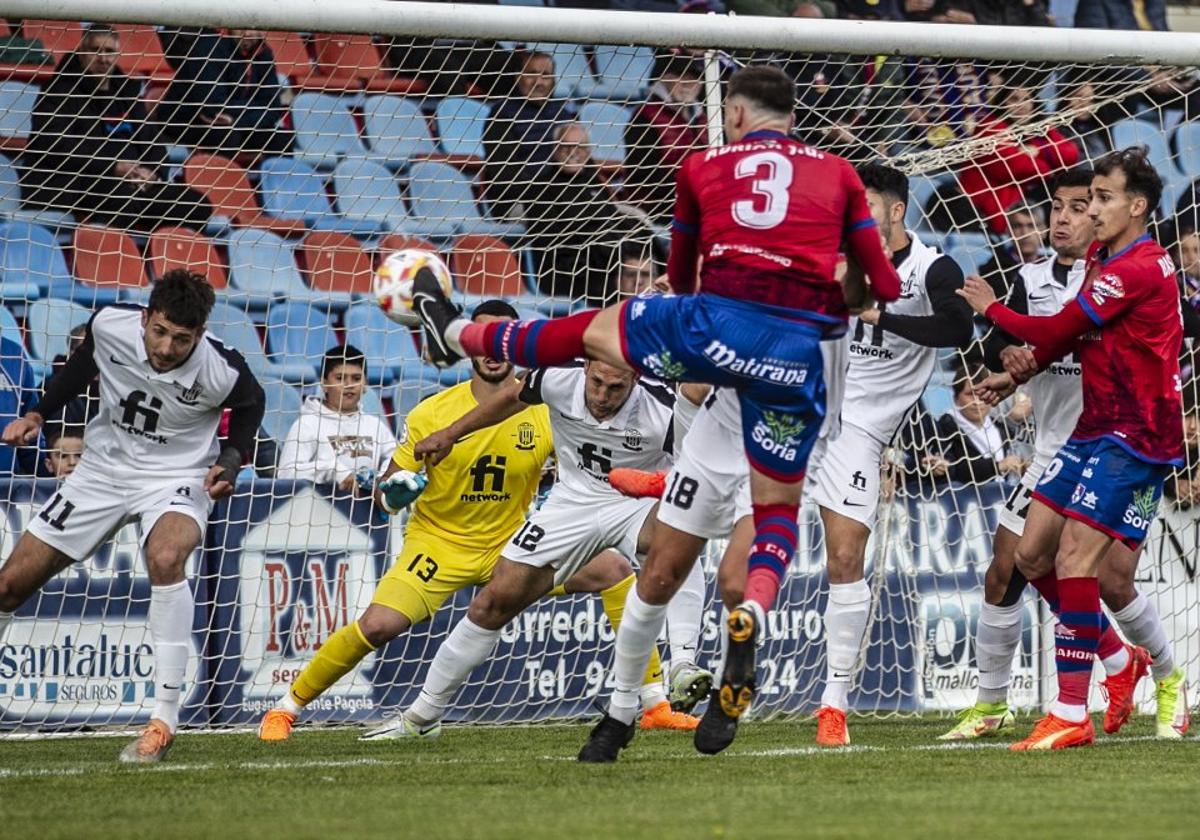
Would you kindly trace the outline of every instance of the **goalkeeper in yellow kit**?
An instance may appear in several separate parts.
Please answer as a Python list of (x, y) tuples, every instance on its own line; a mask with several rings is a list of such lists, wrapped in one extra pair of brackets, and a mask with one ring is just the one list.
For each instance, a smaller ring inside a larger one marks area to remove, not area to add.
[[(301, 710), (350, 671), (368, 654), (433, 615), (447, 598), (464, 587), (486, 584), (507, 541), (522, 523), (537, 490), (544, 464), (553, 451), (553, 440), (546, 406), (531, 406), (503, 422), (469, 436), (455, 447), (453, 455), (419, 475), (422, 464), (413, 454), (413, 444), (470, 411), (512, 379), (514, 369), (510, 363), (476, 357), (470, 379), (421, 402), (407, 417), (407, 428), (389, 466), (375, 490), (377, 502), (391, 514), (413, 503), (401, 551), (377, 588), (371, 604), (356, 621), (332, 634), (294, 681), (285, 697), (260, 721), (259, 738), (265, 741), (286, 741)], [(605, 611), (614, 629), (618, 626), (628, 591), (636, 581), (627, 560), (604, 552), (555, 592), (600, 592)], [(471, 319), (479, 323), (516, 319), (518, 313), (505, 301), (489, 299), (475, 309)], [(658, 687), (662, 685), (662, 667), (656, 652), (646, 669), (646, 684)]]

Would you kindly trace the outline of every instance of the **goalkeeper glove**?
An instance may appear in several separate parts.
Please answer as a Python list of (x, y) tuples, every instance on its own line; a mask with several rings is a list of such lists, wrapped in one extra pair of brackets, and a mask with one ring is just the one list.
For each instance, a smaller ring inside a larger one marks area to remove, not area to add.
[(378, 486), (384, 510), (390, 515), (394, 515), (414, 502), (420, 495), (427, 485), (428, 481), (424, 475), (406, 470), (399, 470), (390, 476), (384, 479)]

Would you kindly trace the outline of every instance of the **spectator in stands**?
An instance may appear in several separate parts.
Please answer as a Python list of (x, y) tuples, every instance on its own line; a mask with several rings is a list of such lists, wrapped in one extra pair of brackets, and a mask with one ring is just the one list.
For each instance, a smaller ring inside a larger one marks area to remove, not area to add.
[(79, 462), (84, 450), (84, 428), (80, 425), (56, 424), (46, 432), (46, 442), (47, 448), (42, 467), (45, 474), (62, 480), (73, 473)]
[(621, 244), (619, 250), (620, 262), (615, 292), (607, 303), (613, 303), (617, 299), (622, 299), (650, 292), (668, 292), (669, 288), (661, 261), (657, 260), (651, 243), (628, 240)]
[(557, 125), (573, 117), (574, 108), (567, 100), (554, 98), (556, 80), (552, 55), (532, 51), (524, 54), (514, 93), (495, 108), (488, 120), (483, 139), (487, 159), (484, 173), (488, 183), (487, 197), (495, 213), (501, 216), (516, 216), (527, 184), (552, 157), (554, 145), (551, 135)]
[(1005, 294), (1013, 283), (1012, 273), (1016, 271), (1023, 265), (1037, 260), (1044, 245), (1046, 231), (1041, 208), (1032, 208), (1020, 202), (1007, 209), (1006, 216), (1009, 239), (995, 247), (993, 258), (982, 267), (980, 274), (996, 287), (1005, 289)]
[(959, 176), (963, 190), (986, 225), (995, 233), (1005, 234), (1007, 225), (1003, 211), (1025, 198), (1036, 201), (1047, 177), (1078, 162), (1080, 150), (1055, 127), (1022, 135), (1018, 133), (1033, 124), (1039, 112), (1034, 92), (1041, 79), (1031, 71), (994, 70), (990, 72), (989, 111), (982, 116), (975, 137), (999, 135), (1006, 137), (994, 151), (970, 162)]
[(1051, 25), (1045, 0), (903, 0), (905, 18), (909, 20), (964, 24), (1025, 26), (1047, 26)]
[[(22, 344), (6, 335), (0, 337), (0, 428), (23, 416), (38, 399), (38, 393), (31, 365), (25, 354)], [(33, 475), (36, 470), (36, 446), (16, 448), (0, 443), (0, 476)]]
[(629, 201), (648, 214), (656, 224), (668, 225), (673, 211), (676, 172), (689, 152), (706, 145), (705, 117), (700, 102), (702, 91), (702, 66), (687, 54), (663, 53), (656, 58), (654, 69), (654, 83), (648, 91), (647, 100), (633, 115), (625, 133), (625, 190)]
[(601, 305), (614, 289), (613, 275), (619, 261), (619, 244), (631, 236), (646, 233), (641, 222), (617, 206), (592, 157), (590, 139), (585, 127), (577, 122), (566, 122), (554, 130), (552, 156), (529, 187), (525, 218), (538, 266), (538, 285), (543, 292), (555, 296), (586, 300), (594, 305)]
[(1004, 420), (992, 419), (993, 409), (976, 395), (975, 389), (990, 373), (977, 356), (971, 354), (970, 358), (957, 360), (953, 385), (954, 406), (937, 421), (937, 429), (947, 463), (946, 474), (951, 481), (962, 483), (980, 483), (994, 479), (1018, 479), (1028, 463), (1011, 452), (1011, 441), (1017, 438), (1016, 430), (1006, 429)]
[(1071, 121), (1059, 130), (1074, 143), (1084, 160), (1096, 160), (1111, 150), (1111, 142), (1106, 124), (1102, 121), (1095, 104), (1097, 91), (1096, 82), (1088, 75), (1078, 72), (1066, 71), (1058, 82), (1059, 96), (1056, 112), (1071, 115)]
[(1074, 26), (1080, 28), (1166, 31), (1168, 27), (1166, 13), (1166, 0), (1079, 0), (1075, 13)]
[(308, 398), (284, 440), (275, 475), (284, 480), (307, 480), (315, 483), (335, 485), (338, 491), (348, 493), (354, 490), (358, 473), (369, 471), (382, 472), (398, 444), (384, 417), (362, 413), (360, 406), (366, 384), (366, 367), (364, 353), (351, 345), (333, 347), (324, 354), (321, 373), (322, 396)]
[(1147, 69), (1149, 75), (1148, 84), (1139, 94), (1124, 101), (1121, 106), (1129, 113), (1154, 124), (1165, 131), (1171, 131), (1180, 121), (1193, 121), (1200, 117), (1200, 89), (1194, 69), (1163, 66), (1154, 66)]
[(116, 32), (99, 23), (85, 30), (78, 51), (65, 56), (35, 103), (30, 139), (22, 157), (21, 178), (25, 203), (37, 207), (68, 211), (117, 228), (149, 231), (163, 224), (203, 227), (211, 215), (211, 207), (200, 193), (165, 179), (166, 149), (151, 126), (139, 97), (140, 85), (116, 68), (120, 45)]
[(1183, 295), (1192, 308), (1200, 312), (1200, 233), (1188, 226), (1183, 226), (1177, 232), (1176, 258), (1182, 286)]
[(291, 143), (290, 131), (281, 125), (287, 114), (284, 99), (285, 88), (280, 84), (272, 51), (265, 41), (265, 33), (258, 30), (228, 30), (227, 35), (213, 29), (201, 29), (171, 38), (172, 50), (168, 55), (174, 66), (174, 78), (156, 109), (153, 117), (163, 128), (164, 138), (181, 145), (254, 158), (288, 153)]
[(975, 64), (965, 61), (949, 62), (932, 59), (916, 59), (909, 78), (910, 95), (906, 105), (905, 126), (896, 141), (901, 147), (895, 151), (916, 151), (940, 148), (956, 140), (968, 138), (974, 133), (979, 117), (984, 111), (984, 88)]
[(890, 455), (889, 464), (895, 466), (901, 475), (904, 488), (909, 496), (927, 498), (947, 482), (950, 463), (943, 452), (937, 429), (937, 424), (923, 404), (918, 403), (902, 425), (897, 443)]

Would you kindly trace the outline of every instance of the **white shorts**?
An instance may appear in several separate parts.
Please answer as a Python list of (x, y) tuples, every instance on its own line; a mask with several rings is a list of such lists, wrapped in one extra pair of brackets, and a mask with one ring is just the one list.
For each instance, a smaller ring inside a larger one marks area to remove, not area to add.
[(583, 506), (577, 501), (556, 501), (552, 493), (546, 503), (531, 514), (503, 550), (502, 556), (514, 562), (541, 568), (549, 566), (556, 570), (555, 582), (560, 585), (604, 549), (615, 549), (630, 559), (637, 557), (638, 535), (656, 500), (651, 498), (635, 499), (616, 496), (610, 501)]
[(819, 440), (810, 459), (805, 490), (807, 496), (814, 503), (837, 514), (862, 523), (869, 529), (874, 527), (879, 502), (881, 459), (884, 446), (864, 430), (849, 424), (843, 424), (839, 435), (834, 440)]
[(181, 513), (193, 518), (200, 530), (202, 540), (213, 503), (203, 485), (203, 476), (190, 475), (170, 477), (150, 474), (136, 482), (118, 482), (101, 472), (86, 467), (82, 464), (67, 477), (30, 523), (27, 530), (39, 539), (77, 562), (88, 558), (121, 527), (134, 520), (139, 523), (143, 543), (160, 517), (167, 512)]
[(998, 525), (1017, 536), (1021, 536), (1032, 500), (1032, 494), (1045, 470), (1047, 462), (1036, 456), (1022, 476), (1020, 483), (1015, 487), (999, 510)]

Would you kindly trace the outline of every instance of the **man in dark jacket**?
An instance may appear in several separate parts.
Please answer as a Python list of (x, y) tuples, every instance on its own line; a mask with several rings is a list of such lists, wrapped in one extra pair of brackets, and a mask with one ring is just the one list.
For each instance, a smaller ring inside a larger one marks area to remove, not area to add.
[(116, 68), (120, 42), (115, 32), (102, 24), (86, 29), (77, 52), (65, 56), (35, 103), (30, 140), (22, 155), (20, 175), (26, 204), (66, 211), (115, 227), (148, 231), (166, 223), (201, 228), (211, 215), (211, 207), (200, 193), (165, 179), (166, 150), (147, 121), (145, 109), (139, 99), (140, 85)]
[(1080, 0), (1076, 10), (1074, 24), (1076, 28), (1114, 29), (1129, 30), (1151, 30), (1164, 31), (1168, 30), (1165, 0)]

